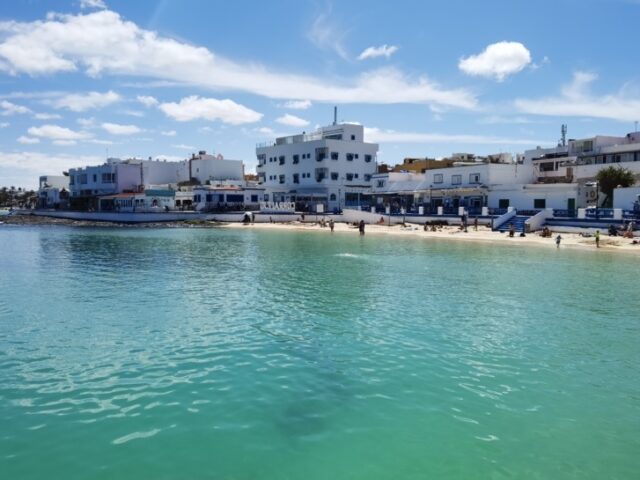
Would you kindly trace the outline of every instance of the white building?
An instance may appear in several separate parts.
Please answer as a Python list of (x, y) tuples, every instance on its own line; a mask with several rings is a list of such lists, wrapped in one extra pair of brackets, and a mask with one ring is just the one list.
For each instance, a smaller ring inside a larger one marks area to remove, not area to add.
[(372, 203), (380, 210), (381, 206), (391, 205), (392, 210), (403, 208), (408, 211), (423, 206), (428, 211), (434, 211), (439, 206), (456, 211), (459, 206), (477, 210), (484, 206), (499, 208), (499, 200), (492, 201), (491, 191), (501, 188), (511, 188), (515, 185), (523, 185), (531, 182), (531, 169), (516, 163), (494, 163), (472, 162), (462, 164), (456, 162), (453, 166), (427, 170), (423, 173), (399, 173), (395, 172), (374, 175), (371, 193), (373, 197)]
[(296, 135), (278, 138), (273, 143), (258, 145), (256, 151), (258, 162), (257, 171), (261, 185), (265, 187), (268, 197), (264, 201), (279, 202), (296, 202), (299, 208), (313, 208), (317, 204), (323, 204), (326, 210), (336, 210), (351, 204), (356, 204), (358, 196), (370, 189), (372, 176), (376, 173), (378, 144), (364, 142), (364, 129), (362, 125), (348, 124), (339, 124), (335, 123), (313, 133)]
[(69, 177), (65, 176), (58, 176), (48, 175), (39, 177), (38, 202), (38, 208), (65, 208), (68, 206), (69, 196)]
[(208, 155), (205, 151), (201, 151), (187, 160), (173, 162), (162, 160), (145, 160), (133, 158), (125, 160), (110, 158), (102, 165), (70, 169), (69, 174), (69, 186), (71, 194), (71, 207), (77, 209), (98, 208), (97, 200), (99, 196), (141, 192), (152, 186), (162, 185), (175, 190), (181, 184), (207, 184), (218, 181), (235, 182), (242, 185), (244, 181), (244, 168), (241, 160), (226, 160), (219, 156)]

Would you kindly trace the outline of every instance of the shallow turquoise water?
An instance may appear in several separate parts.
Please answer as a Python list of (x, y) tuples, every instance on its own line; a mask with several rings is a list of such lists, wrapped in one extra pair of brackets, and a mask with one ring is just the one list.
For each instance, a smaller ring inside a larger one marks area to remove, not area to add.
[(636, 256), (594, 252), (444, 243), (439, 241), (341, 234), (182, 229), (73, 229), (58, 227), (20, 228), (0, 227), (0, 477), (8, 479), (83, 478), (376, 479), (424, 478), (638, 479), (640, 468), (640, 259)]

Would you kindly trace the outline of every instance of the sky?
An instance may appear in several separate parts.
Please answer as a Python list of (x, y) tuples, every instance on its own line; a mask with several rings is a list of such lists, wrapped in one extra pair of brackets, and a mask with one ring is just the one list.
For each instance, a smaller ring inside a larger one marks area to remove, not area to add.
[(395, 165), (407, 157), (441, 158), (456, 152), (483, 154), (511, 152), (558, 144), (561, 124), (568, 124), (568, 138), (581, 138), (599, 134), (621, 136), (634, 130), (640, 115), (640, 69), (637, 62), (637, 21), (640, 17), (640, 0), (435, 1), (283, 0), (279, 2), (195, 0), (126, 1), (122, 0), (17, 0), (0, 3), (0, 186), (36, 188), (39, 175), (59, 174), (70, 167), (101, 164), (108, 157), (180, 160), (200, 150), (244, 161), (248, 172), (256, 170), (255, 145), (279, 136), (312, 131), (333, 121), (333, 106), (338, 105), (338, 120), (365, 125), (365, 141), (380, 143), (378, 161)]

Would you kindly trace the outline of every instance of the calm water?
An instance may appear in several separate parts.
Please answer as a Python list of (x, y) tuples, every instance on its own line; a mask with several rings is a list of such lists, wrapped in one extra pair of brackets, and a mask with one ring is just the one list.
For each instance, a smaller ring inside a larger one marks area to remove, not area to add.
[(636, 479), (640, 470), (640, 257), (594, 252), (459, 244), (346, 234), (202, 230), (69, 229), (61, 227), (23, 228), (0, 226), (0, 470), (2, 479), (154, 479), (201, 478), (256, 479), (400, 479), (405, 478)]

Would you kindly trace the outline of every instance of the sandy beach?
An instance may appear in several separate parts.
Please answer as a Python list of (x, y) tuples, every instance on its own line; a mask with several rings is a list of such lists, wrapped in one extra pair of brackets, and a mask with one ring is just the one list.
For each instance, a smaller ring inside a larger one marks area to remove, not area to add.
[[(524, 237), (517, 236), (509, 237), (507, 233), (493, 232), (487, 226), (479, 226), (477, 232), (471, 226), (466, 233), (455, 226), (445, 226), (435, 232), (425, 232), (422, 227), (412, 225), (405, 227), (398, 225), (393, 226), (368, 224), (365, 231), (365, 235), (393, 235), (426, 239), (434, 239), (451, 241), (495, 243), (517, 245), (533, 245), (556, 249), (555, 238), (557, 234), (553, 234), (551, 238), (543, 238), (537, 233), (528, 234)], [(631, 239), (620, 237), (611, 237), (601, 232), (599, 250), (596, 246), (594, 237), (585, 237), (578, 234), (568, 233), (561, 233), (562, 238), (560, 248), (582, 249), (587, 250), (618, 251), (640, 254), (640, 238), (636, 236), (634, 240), (639, 244), (633, 244)], [(290, 222), (292, 223), (258, 223), (250, 225), (228, 223), (220, 225), (225, 228), (233, 228), (304, 231), (331, 234), (328, 227), (322, 227), (318, 224), (312, 223)], [(357, 227), (343, 222), (335, 224), (334, 234), (340, 234), (359, 235)]]
[[(135, 224), (83, 221), (24, 215), (13, 215), (0, 218), (0, 227), (13, 225), (32, 226), (56, 226), (115, 228), (229, 228), (284, 231), (289, 230), (311, 232), (318, 234), (331, 234), (328, 226), (324, 227), (312, 221), (304, 222), (296, 221), (284, 223), (257, 223), (253, 224), (208, 222), (170, 222)], [(471, 226), (466, 233), (461, 231), (458, 226), (444, 226), (433, 232), (424, 230), (416, 225), (409, 225), (405, 227), (398, 225), (389, 226), (385, 225), (367, 224), (365, 235), (392, 235), (415, 238), (467, 242), (478, 242), (515, 245), (533, 245), (556, 249), (555, 238), (558, 233), (553, 233), (551, 238), (542, 238), (538, 232), (521, 237), (517, 234), (510, 238), (507, 233), (493, 232), (487, 226), (479, 226), (477, 231)], [(594, 236), (587, 237), (574, 233), (561, 233), (562, 238), (560, 248), (626, 252), (640, 254), (640, 237), (636, 236), (634, 240), (621, 237), (610, 237), (601, 231), (600, 248), (596, 248)], [(334, 231), (335, 235), (360, 235), (356, 226), (342, 222), (336, 222)]]

